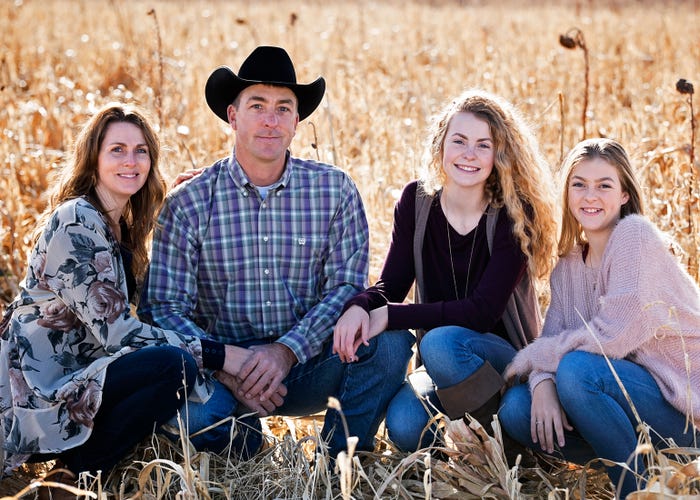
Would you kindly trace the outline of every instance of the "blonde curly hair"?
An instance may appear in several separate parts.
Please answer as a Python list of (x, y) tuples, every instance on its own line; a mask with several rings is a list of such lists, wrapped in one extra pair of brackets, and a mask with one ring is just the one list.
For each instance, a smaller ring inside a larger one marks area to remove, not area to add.
[(551, 182), (552, 174), (526, 121), (514, 106), (504, 99), (479, 89), (469, 89), (450, 102), (434, 117), (430, 127), (425, 152), (424, 170), (419, 179), (422, 189), (431, 196), (443, 188), (446, 178), (442, 164), (445, 137), (451, 120), (457, 113), (471, 113), (488, 123), (494, 146), (494, 167), (486, 183), (485, 190), (492, 206), (505, 207), (514, 224), (513, 232), (528, 261), (528, 270), (531, 277), (544, 280), (550, 273), (554, 263), (557, 233), (557, 229), (553, 187)]

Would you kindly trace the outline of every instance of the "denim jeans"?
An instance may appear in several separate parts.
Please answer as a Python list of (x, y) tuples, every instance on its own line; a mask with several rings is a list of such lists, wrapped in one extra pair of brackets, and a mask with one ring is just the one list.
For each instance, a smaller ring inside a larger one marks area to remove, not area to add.
[[(332, 396), (339, 401), (350, 435), (358, 437), (357, 450), (373, 450), (375, 435), (386, 411), (386, 406), (402, 384), (411, 355), (414, 337), (409, 331), (386, 331), (370, 341), (368, 346), (362, 345), (357, 350), (358, 361), (351, 363), (342, 363), (337, 355), (332, 354), (332, 342), (328, 342), (321, 354), (303, 364), (296, 364), (283, 382), (289, 390), (283, 405), (276, 409), (275, 415), (303, 416), (327, 410), (321, 435), (328, 446), (330, 455), (334, 457), (341, 451), (346, 449), (346, 437), (341, 417), (336, 410), (327, 409), (328, 398)], [(188, 404), (187, 419), (190, 434), (221, 420), (222, 416), (235, 414), (238, 410), (238, 402), (220, 383), (211, 398), (204, 404)], [(192, 441), (196, 447), (205, 443), (211, 450), (222, 450), (229, 444), (231, 433), (231, 421), (202, 434), (198, 441)], [(248, 447), (242, 451), (255, 453), (254, 444), (261, 444), (260, 423), (254, 424), (255, 417), (249, 417), (238, 435)]]
[[(188, 401), (167, 424), (167, 432), (162, 433), (174, 440), (178, 439), (175, 429), (179, 429), (180, 425), (184, 425), (190, 441), (198, 451), (210, 451), (216, 453), (222, 453), (230, 443), (232, 453), (242, 459), (249, 459), (259, 450), (262, 444), (262, 429), (259, 418), (249, 414), (247, 409), (239, 406), (237, 401), (227, 387), (217, 380), (214, 380), (214, 392), (206, 403), (196, 403)], [(210, 426), (214, 426), (210, 431), (198, 432)]]
[[(573, 351), (564, 356), (559, 365), (555, 379), (558, 396), (569, 422), (575, 428), (575, 432), (565, 432), (566, 445), (558, 451), (557, 456), (571, 462), (582, 464), (599, 457), (623, 463), (632, 458), (631, 468), (644, 475), (643, 456), (633, 457), (638, 440), (636, 418), (604, 357), (600, 355), (579, 351)], [(687, 418), (665, 400), (656, 382), (649, 372), (641, 366), (628, 360), (609, 360), (630, 397), (641, 419), (654, 429), (650, 432), (653, 445), (660, 445), (665, 438), (672, 438), (678, 446), (694, 446), (692, 424), (688, 433), (684, 431)], [(499, 411), (499, 419), (504, 430), (517, 441), (530, 448), (539, 447), (531, 440), (530, 421), (532, 399), (528, 386), (523, 384), (510, 388), (504, 396)], [(636, 480), (628, 471), (624, 476), (620, 491), (622, 498), (636, 489)], [(616, 488), (623, 476), (621, 467), (610, 467), (607, 473)]]
[(436, 426), (426, 429), (431, 418), (443, 410), (435, 392), (436, 388), (446, 388), (461, 382), (475, 372), (487, 361), (501, 373), (516, 354), (516, 350), (508, 341), (494, 334), (476, 332), (466, 328), (455, 326), (436, 327), (423, 337), (419, 346), (421, 357), (425, 371), (418, 371), (410, 376), (388, 406), (386, 418), (386, 425), (389, 438), (401, 451), (410, 452), (431, 445), (436, 441)]
[(90, 471), (94, 473), (99, 470), (103, 471), (103, 476), (137, 444), (157, 427), (165, 422), (175, 414), (185, 396), (183, 385), (183, 368), (186, 387), (193, 387), (197, 372), (197, 365), (191, 355), (174, 346), (162, 345), (145, 347), (120, 357), (108, 365), (100, 408), (95, 416), (92, 433), (84, 444), (62, 452), (59, 456), (70, 470), (75, 472)]

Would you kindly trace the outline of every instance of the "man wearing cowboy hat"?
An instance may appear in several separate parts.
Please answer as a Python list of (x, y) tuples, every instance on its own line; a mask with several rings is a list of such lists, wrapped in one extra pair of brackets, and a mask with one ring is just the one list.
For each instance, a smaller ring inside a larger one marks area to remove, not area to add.
[[(358, 349), (358, 361), (345, 365), (332, 351), (332, 329), (346, 300), (364, 288), (368, 270), (368, 227), (360, 195), (351, 179), (337, 167), (291, 156), (288, 149), (300, 120), (307, 118), (322, 101), (326, 83), (322, 77), (309, 84), (298, 84), (292, 61), (282, 48), (264, 46), (256, 48), (242, 64), (237, 76), (227, 66), (216, 69), (206, 82), (205, 95), (210, 109), (236, 132), (233, 154), (218, 161), (197, 176), (175, 189), (166, 200), (153, 241), (152, 262), (138, 313), (165, 328), (247, 348), (236, 373), (220, 372), (215, 392), (208, 402), (187, 409), (190, 434), (230, 416), (256, 411), (258, 415), (307, 415), (324, 410), (330, 396), (338, 398), (351, 435), (359, 437), (358, 449), (371, 450), (386, 406), (403, 381), (414, 338), (404, 331), (378, 336)], [(260, 430), (258, 417), (239, 417), (234, 447), (246, 456), (257, 451), (261, 441), (260, 432), (245, 432), (247, 427)], [(322, 433), (332, 456), (346, 448), (346, 438), (339, 412), (328, 409)], [(226, 423), (191, 439), (196, 447), (219, 451), (230, 443), (230, 418)], [(225, 353), (217, 351), (216, 345), (203, 342), (204, 356), (223, 361)]]

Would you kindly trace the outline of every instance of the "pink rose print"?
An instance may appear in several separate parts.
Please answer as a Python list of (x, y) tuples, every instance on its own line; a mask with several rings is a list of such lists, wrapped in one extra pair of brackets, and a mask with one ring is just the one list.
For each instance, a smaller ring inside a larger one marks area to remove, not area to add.
[(78, 326), (80, 322), (75, 314), (62, 302), (58, 300), (53, 300), (43, 305), (41, 312), (42, 317), (36, 322), (43, 327), (61, 331), (69, 331)]
[(10, 380), (13, 404), (18, 407), (28, 407), (32, 393), (24, 378), (22, 371), (17, 369), (11, 368), (8, 372)]
[(112, 323), (124, 312), (127, 307), (127, 302), (122, 292), (113, 285), (107, 282), (95, 281), (88, 288), (86, 300), (89, 308), (97, 317), (104, 318), (108, 323)]
[(102, 251), (95, 254), (93, 265), (98, 274), (97, 276), (100, 281), (107, 281), (116, 282), (116, 274), (112, 265), (112, 257), (109, 251)]
[(70, 420), (85, 426), (92, 427), (93, 423), (93, 419), (98, 410), (98, 405), (100, 400), (101, 390), (100, 386), (95, 381), (91, 380), (84, 385), (80, 386), (71, 394), (66, 398), (66, 408), (68, 412), (68, 416)]

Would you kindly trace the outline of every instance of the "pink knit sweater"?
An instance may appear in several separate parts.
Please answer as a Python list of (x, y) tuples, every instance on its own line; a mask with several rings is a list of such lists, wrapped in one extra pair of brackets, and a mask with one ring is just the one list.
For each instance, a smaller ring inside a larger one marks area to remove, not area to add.
[(670, 251), (670, 240), (647, 219), (638, 215), (629, 215), (618, 223), (607, 243), (599, 271), (585, 267), (580, 247), (575, 249), (559, 261), (551, 276), (551, 303), (547, 312), (541, 336), (518, 353), (508, 369), (509, 374), (528, 375), (531, 389), (544, 379), (553, 378), (560, 360), (566, 353), (576, 350), (605, 354), (612, 359), (625, 358), (642, 366), (653, 376), (666, 400), (700, 427), (700, 289)]

